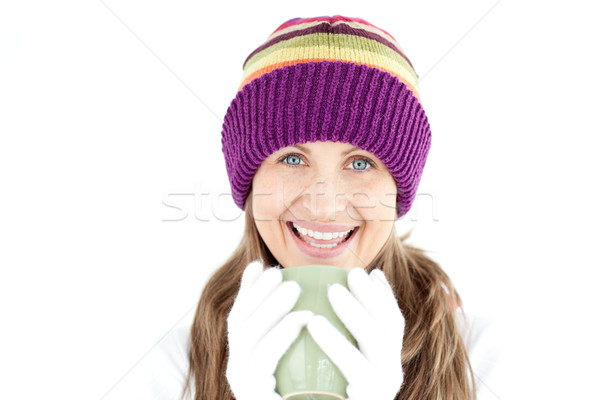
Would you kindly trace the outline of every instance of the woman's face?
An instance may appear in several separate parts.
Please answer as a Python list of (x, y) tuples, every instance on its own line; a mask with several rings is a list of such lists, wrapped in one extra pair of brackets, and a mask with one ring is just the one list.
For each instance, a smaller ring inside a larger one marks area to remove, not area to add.
[(252, 187), (252, 210), (258, 231), (273, 255), (284, 268), (312, 264), (329, 265), (347, 269), (360, 266), (364, 268), (372, 261), (387, 240), (396, 219), (396, 184), (385, 166), (372, 154), (345, 143), (327, 141), (301, 144), (280, 149), (264, 160), (253, 178)]

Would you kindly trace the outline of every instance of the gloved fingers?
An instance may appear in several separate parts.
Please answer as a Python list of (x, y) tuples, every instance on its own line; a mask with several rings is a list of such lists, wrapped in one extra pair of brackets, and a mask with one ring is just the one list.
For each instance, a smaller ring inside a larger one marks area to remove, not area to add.
[(386, 288), (393, 293), (393, 290), (390, 284), (382, 270), (376, 268), (374, 269), (373, 269), (369, 275), (372, 281), (375, 283), (383, 285), (384, 288)]
[[(244, 275), (247, 271), (248, 273), (246, 281), (244, 281), (245, 276), (242, 277), (242, 284), (228, 317), (230, 323), (238, 324), (244, 321), (278, 288), (282, 281), (281, 271), (275, 268), (270, 268), (261, 273), (257, 279), (255, 275), (258, 266), (254, 263), (244, 271)], [(254, 278), (255, 280), (251, 286), (243, 284), (250, 284)]]
[(378, 269), (374, 269), (370, 274), (370, 278), (375, 287), (379, 287), (380, 289), (379, 293), (385, 300), (380, 310), (384, 314), (377, 318), (384, 318), (388, 323), (391, 329), (398, 330), (403, 334), (404, 331), (405, 321), (401, 311), (398, 305), (398, 300), (397, 300), (390, 284), (382, 271)]
[(362, 353), (369, 359), (371, 355), (371, 344), (379, 342), (374, 329), (377, 325), (372, 317), (349, 291), (344, 287), (338, 284), (333, 284), (328, 291), (328, 297), (333, 309), (338, 317), (356, 340)]
[(236, 296), (235, 301), (230, 311), (228, 318), (233, 320), (238, 319), (237, 316), (242, 314), (245, 311), (243, 310), (245, 301), (242, 300), (248, 296), (251, 288), (255, 285), (259, 278), (263, 275), (264, 271), (263, 263), (259, 260), (254, 260), (247, 265), (242, 275), (240, 283), (240, 287)]
[[(404, 329), (404, 321), (396, 300), (390, 287), (379, 282), (374, 282), (370, 276), (362, 269), (357, 268), (350, 271), (348, 277), (348, 285), (357, 301), (369, 316), (370, 322), (365, 322), (361, 329), (355, 332), (351, 331), (358, 343), (360, 350), (367, 360), (374, 365), (387, 365), (395, 359), (401, 348)], [(352, 318), (351, 314), (346, 318)]]
[(254, 260), (247, 265), (242, 275), (241, 279), (240, 288), (238, 292), (238, 296), (242, 295), (252, 287), (260, 277), (264, 271), (264, 267), (263, 263), (259, 260)]
[(262, 365), (261, 370), (269, 374), (274, 374), (278, 363), (281, 358), (298, 336), (301, 330), (307, 323), (314, 314), (311, 311), (305, 310), (288, 313), (274, 328), (270, 330), (258, 344), (253, 355), (253, 357)]
[[(385, 305), (386, 301), (383, 301), (381, 286), (376, 286), (371, 280), (364, 269), (360, 268), (354, 268), (348, 272), (348, 286), (351, 293), (366, 310), (370, 314), (376, 319), (382, 316), (381, 307)], [(386, 292), (391, 290), (385, 289)]]
[(368, 276), (378, 291), (382, 298), (382, 306), (378, 311), (382, 313), (377, 318), (385, 334), (380, 338), (385, 350), (377, 353), (376, 357), (368, 359), (373, 363), (381, 365), (387, 365), (386, 370), (394, 376), (402, 378), (401, 352), (402, 348), (405, 325), (405, 321), (392, 288), (389, 282), (382, 271), (378, 269), (374, 269)]
[[(272, 400), (282, 400), (282, 398), (273, 388), (273, 392), (271, 393), (269, 393), (268, 397), (263, 397), (261, 394), (261, 399)], [(273, 376), (272, 378), (273, 384), (270, 386), (274, 386), (272, 387), (275, 388), (276, 384), (275, 378)]]
[(390, 326), (397, 330), (400, 328), (403, 319), (395, 297), (390, 286), (382, 283), (378, 279), (382, 279), (387, 282), (382, 272), (379, 276), (378, 270), (374, 270), (369, 277), (362, 268), (355, 268), (348, 273), (348, 285), (353, 295), (374, 319), (383, 326)]
[(352, 345), (326, 318), (320, 315), (316, 315), (309, 320), (307, 325), (307, 329), (315, 341), (324, 352), (340, 370), (348, 382), (354, 382), (360, 380), (363, 375), (369, 370), (369, 363), (357, 348)]
[(287, 281), (280, 284), (269, 296), (260, 307), (255, 310), (244, 323), (244, 327), (245, 331), (242, 333), (250, 344), (254, 345), (261, 341), (267, 334), (272, 329), (292, 310), (298, 299), (301, 291), (299, 284), (294, 281)]

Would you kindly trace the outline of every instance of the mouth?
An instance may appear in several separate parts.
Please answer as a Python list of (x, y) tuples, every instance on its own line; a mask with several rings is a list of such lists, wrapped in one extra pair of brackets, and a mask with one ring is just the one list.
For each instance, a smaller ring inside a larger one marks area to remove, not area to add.
[(359, 227), (357, 226), (353, 228), (342, 238), (337, 238), (330, 240), (316, 239), (313, 237), (307, 235), (303, 235), (296, 229), (291, 221), (286, 223), (294, 242), (302, 252), (310, 256), (320, 258), (327, 258), (336, 256), (344, 252), (352, 240), (356, 237)]

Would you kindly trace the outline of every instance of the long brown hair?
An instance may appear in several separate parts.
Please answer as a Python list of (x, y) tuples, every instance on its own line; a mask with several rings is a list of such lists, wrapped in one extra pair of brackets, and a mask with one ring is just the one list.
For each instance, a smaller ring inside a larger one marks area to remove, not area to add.
[[(465, 347), (455, 322), (454, 308), (463, 304), (450, 279), (437, 263), (426, 256), (424, 251), (404, 243), (411, 231), (399, 237), (393, 228), (390, 236), (375, 258), (365, 269), (368, 273), (375, 268), (381, 269), (392, 285), (400, 308), (405, 318), (405, 330), (402, 352), (404, 383), (396, 399), (409, 400), (462, 400), (475, 399), (474, 377)], [(279, 263), (273, 256), (260, 236), (252, 214), (252, 191), (245, 205), (246, 224), (244, 234), (237, 248), (229, 258), (209, 279), (201, 295), (191, 330), (191, 347), (189, 355), (189, 368), (183, 396), (195, 386), (195, 400), (232, 399), (233, 395), (229, 388), (225, 374), (227, 355), (227, 316), (239, 289), (240, 280), (247, 263), (261, 258), (265, 265), (275, 266)], [(470, 381), (473, 387), (470, 394)]]

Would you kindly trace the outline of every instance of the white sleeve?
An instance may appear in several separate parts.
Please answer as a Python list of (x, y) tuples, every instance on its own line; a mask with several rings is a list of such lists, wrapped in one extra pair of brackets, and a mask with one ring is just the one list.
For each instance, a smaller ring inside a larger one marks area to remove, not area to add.
[[(188, 352), (190, 345), (190, 326), (181, 326), (174, 329), (166, 335), (152, 351), (149, 355), (148, 365), (145, 376), (145, 390), (147, 394), (144, 398), (150, 400), (177, 400), (182, 399), (183, 390), (189, 366)], [(194, 381), (192, 378), (191, 385), (191, 394), (189, 391), (184, 400), (193, 399), (194, 389)]]
[(457, 323), (465, 344), (475, 379), (477, 400), (497, 400), (502, 398), (501, 392), (502, 388), (501, 370), (502, 365), (501, 361), (503, 337), (502, 331), (503, 327), (500, 319), (487, 316), (466, 314), (459, 307), (457, 310)]

